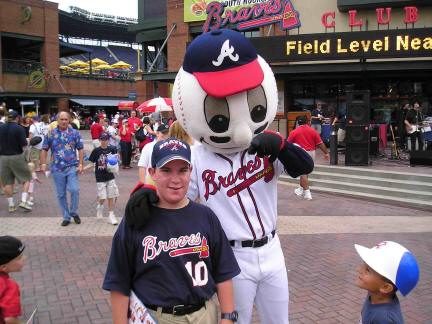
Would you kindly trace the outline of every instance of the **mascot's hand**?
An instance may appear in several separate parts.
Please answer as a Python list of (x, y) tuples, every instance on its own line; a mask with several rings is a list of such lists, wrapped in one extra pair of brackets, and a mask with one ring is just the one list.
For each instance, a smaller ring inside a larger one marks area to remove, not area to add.
[(125, 221), (128, 226), (132, 226), (138, 229), (144, 227), (148, 220), (150, 216), (150, 209), (153, 203), (157, 203), (159, 199), (156, 192), (156, 188), (150, 185), (146, 185), (139, 183), (133, 190), (125, 208)]
[(282, 136), (278, 132), (267, 130), (259, 134), (253, 138), (251, 143), (248, 149), (248, 154), (255, 154), (260, 157), (269, 156), (269, 162), (274, 162), (278, 158), (280, 151), (284, 148), (285, 141)]

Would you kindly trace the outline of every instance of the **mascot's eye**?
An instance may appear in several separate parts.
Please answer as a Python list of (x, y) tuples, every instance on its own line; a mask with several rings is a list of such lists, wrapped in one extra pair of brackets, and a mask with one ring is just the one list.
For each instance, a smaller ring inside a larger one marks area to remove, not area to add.
[(247, 92), (247, 96), (249, 109), (251, 118), (253, 122), (257, 123), (261, 122), (265, 119), (267, 112), (267, 102), (265, 93), (263, 88), (260, 86)]
[(229, 113), (228, 104), (225, 98), (221, 98), (223, 99), (207, 96), (204, 103), (204, 110), (206, 121), (211, 130), (216, 133), (222, 133), (227, 131), (229, 127), (229, 123), (230, 119)]

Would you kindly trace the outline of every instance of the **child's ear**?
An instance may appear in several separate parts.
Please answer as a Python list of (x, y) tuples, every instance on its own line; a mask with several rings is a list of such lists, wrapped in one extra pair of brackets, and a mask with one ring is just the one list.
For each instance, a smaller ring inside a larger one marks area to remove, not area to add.
[(2, 264), (4, 265), (0, 265), (0, 272), (6, 272), (7, 268), (6, 264)]
[(387, 295), (392, 293), (393, 291), (394, 293), (394, 287), (391, 283), (385, 282), (380, 288), (380, 292), (383, 294), (387, 294)]

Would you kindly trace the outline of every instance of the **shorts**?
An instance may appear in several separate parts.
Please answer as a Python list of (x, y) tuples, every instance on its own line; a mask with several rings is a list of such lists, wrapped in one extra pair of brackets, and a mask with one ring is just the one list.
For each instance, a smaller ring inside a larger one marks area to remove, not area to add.
[(343, 129), (339, 128), (337, 132), (337, 139), (338, 143), (341, 143), (345, 141), (346, 131)]
[(149, 309), (147, 310), (153, 318), (160, 324), (187, 324), (191, 323), (200, 324), (219, 323), (219, 315), (218, 308), (214, 300), (210, 299), (211, 300), (206, 301), (204, 306), (199, 310), (193, 313), (185, 315), (179, 316), (170, 314), (162, 313), (160, 308), (156, 311)]
[(16, 180), (21, 184), (31, 180), (31, 172), (25, 159), (24, 153), (19, 155), (1, 156), (1, 162), (0, 177), (4, 185), (13, 185)]
[(317, 151), (313, 150), (311, 151), (306, 151), (311, 157), (314, 162), (315, 162), (315, 158), (316, 154), (315, 152)]
[(39, 161), (40, 159), (40, 154), (41, 150), (33, 147), (30, 150), (30, 160), (31, 162), (35, 161)]
[(98, 199), (104, 199), (115, 198), (119, 196), (119, 191), (115, 181), (115, 179), (104, 182), (97, 182), (97, 193)]

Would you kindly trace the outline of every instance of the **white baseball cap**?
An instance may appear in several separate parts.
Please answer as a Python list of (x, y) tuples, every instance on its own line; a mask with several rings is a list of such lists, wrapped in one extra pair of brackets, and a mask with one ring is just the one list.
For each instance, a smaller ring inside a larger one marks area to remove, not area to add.
[(355, 244), (355, 249), (365, 263), (378, 273), (392, 282), (405, 297), (416, 285), (419, 279), (419, 268), (416, 259), (412, 253), (400, 244), (390, 241), (384, 241), (369, 249), (360, 245)]

